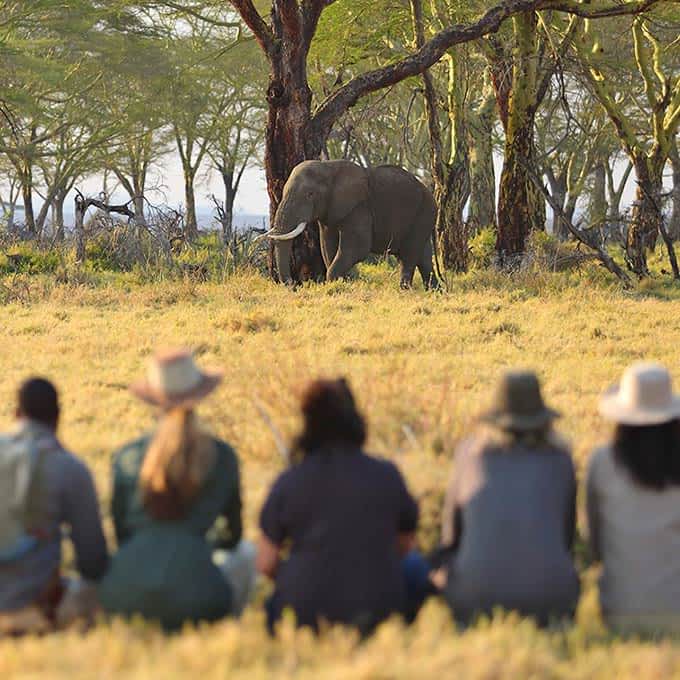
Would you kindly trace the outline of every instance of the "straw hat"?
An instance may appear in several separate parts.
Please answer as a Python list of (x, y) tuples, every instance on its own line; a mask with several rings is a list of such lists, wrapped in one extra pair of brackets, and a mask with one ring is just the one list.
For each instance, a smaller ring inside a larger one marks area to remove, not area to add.
[(180, 349), (158, 353), (148, 363), (146, 378), (130, 385), (130, 391), (137, 397), (150, 404), (166, 409), (182, 406), (191, 407), (203, 399), (215, 389), (222, 379), (222, 371), (201, 371), (194, 362), (192, 354), (189, 350)]
[(659, 364), (650, 362), (637, 362), (625, 370), (620, 384), (609, 389), (600, 399), (599, 412), (605, 418), (624, 425), (652, 425), (665, 423), (680, 417), (680, 396), (673, 394), (670, 375), (666, 368)]
[(506, 373), (498, 383), (495, 393), (492, 407), (481, 415), (481, 420), (506, 430), (523, 431), (528, 431), (541, 429), (560, 416), (558, 412), (546, 406), (543, 400), (538, 379), (535, 373), (528, 371), (512, 371)]

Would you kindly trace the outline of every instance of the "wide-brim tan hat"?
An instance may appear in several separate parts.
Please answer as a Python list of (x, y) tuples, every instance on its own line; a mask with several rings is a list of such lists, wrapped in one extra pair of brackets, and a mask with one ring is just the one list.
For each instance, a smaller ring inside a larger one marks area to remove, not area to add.
[(204, 371), (196, 366), (191, 351), (186, 349), (176, 349), (159, 352), (149, 361), (145, 378), (130, 385), (129, 389), (135, 396), (152, 405), (165, 409), (194, 406), (212, 392), (222, 380), (223, 372), (218, 370)]
[(602, 395), (599, 405), (599, 412), (604, 418), (623, 425), (645, 426), (662, 424), (680, 418), (680, 396), (673, 393), (670, 375), (666, 368), (655, 362), (637, 362), (626, 369), (619, 384), (612, 387)]

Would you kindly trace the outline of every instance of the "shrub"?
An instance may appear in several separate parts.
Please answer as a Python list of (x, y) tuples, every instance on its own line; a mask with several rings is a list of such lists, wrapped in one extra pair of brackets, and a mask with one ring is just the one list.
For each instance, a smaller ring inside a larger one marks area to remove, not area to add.
[(9, 251), (0, 256), (0, 274), (54, 274), (62, 264), (62, 255), (58, 249), (44, 250), (33, 244), (26, 243), (10, 248)]
[(470, 262), (472, 269), (486, 269), (493, 265), (496, 253), (496, 228), (491, 225), (482, 229), (473, 237), (469, 240)]

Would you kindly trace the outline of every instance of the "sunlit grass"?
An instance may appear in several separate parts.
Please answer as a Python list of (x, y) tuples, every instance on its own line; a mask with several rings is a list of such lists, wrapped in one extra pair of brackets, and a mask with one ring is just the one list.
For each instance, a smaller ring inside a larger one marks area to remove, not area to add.
[[(219, 365), (227, 372), (223, 385), (200, 409), (214, 431), (235, 445), (242, 459), (246, 535), (255, 538), (258, 512), (269, 484), (284, 464), (257, 406), (263, 407), (286, 438), (299, 426), (296, 404), (299, 390), (311, 376), (347, 375), (370, 424), (369, 449), (398, 463), (422, 506), (421, 544), (428, 548), (437, 540), (440, 501), (449, 475), (452, 448), (487, 402), (491, 386), (505, 368), (516, 366), (534, 367), (542, 378), (547, 400), (564, 414), (558, 426), (572, 442), (580, 477), (592, 448), (608, 436), (609, 428), (596, 414), (597, 396), (633, 360), (650, 357), (666, 363), (680, 386), (677, 349), (680, 345), (680, 288), (659, 278), (634, 293), (625, 293), (596, 267), (559, 275), (529, 272), (510, 278), (483, 271), (452, 280), (449, 293), (399, 292), (397, 272), (382, 266), (364, 266), (358, 280), (289, 290), (248, 272), (226, 279), (222, 285), (179, 281), (140, 286), (130, 277), (118, 276), (78, 285), (59, 285), (48, 279), (29, 280), (26, 301), (0, 306), (0, 372), (0, 427), (10, 427), (16, 383), (29, 374), (44, 374), (57, 381), (63, 398), (63, 441), (92, 464), (104, 507), (109, 507), (109, 456), (119, 445), (151, 426), (154, 414), (128, 394), (126, 386), (143, 372), (146, 359), (156, 347), (181, 344), (194, 347), (203, 366)], [(287, 627), (281, 642), (268, 641), (263, 629), (262, 612), (255, 606), (240, 624), (229, 622), (166, 640), (158, 633), (141, 626), (103, 625), (84, 638), (71, 634), (39, 640), (0, 643), (0, 677), (266, 677), (393, 678), (438, 677), (493, 678), (672, 677), (680, 665), (680, 647), (668, 642), (661, 645), (611, 639), (603, 630), (597, 614), (593, 569), (587, 568), (579, 624), (565, 632), (539, 633), (527, 622), (497, 619), (490, 627), (455, 634), (443, 609), (429, 606), (411, 631), (390, 622), (374, 639), (358, 647), (350, 633), (335, 632), (314, 643)]]

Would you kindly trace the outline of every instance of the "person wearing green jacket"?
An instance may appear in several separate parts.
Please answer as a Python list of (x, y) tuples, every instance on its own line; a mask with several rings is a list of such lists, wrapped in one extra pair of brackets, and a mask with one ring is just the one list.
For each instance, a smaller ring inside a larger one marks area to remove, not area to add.
[(158, 354), (150, 363), (147, 379), (131, 386), (133, 394), (162, 410), (155, 432), (126, 445), (114, 455), (112, 513), (119, 550), (99, 588), (100, 603), (107, 613), (126, 616), (138, 615), (159, 622), (165, 630), (177, 630), (186, 622), (214, 621), (228, 615), (240, 615), (254, 583), (254, 548), (242, 540), (240, 480), (238, 459), (230, 446), (209, 434), (197, 420), (195, 406), (218, 386), (222, 374), (201, 372), (196, 366), (190, 352), (181, 350)]

